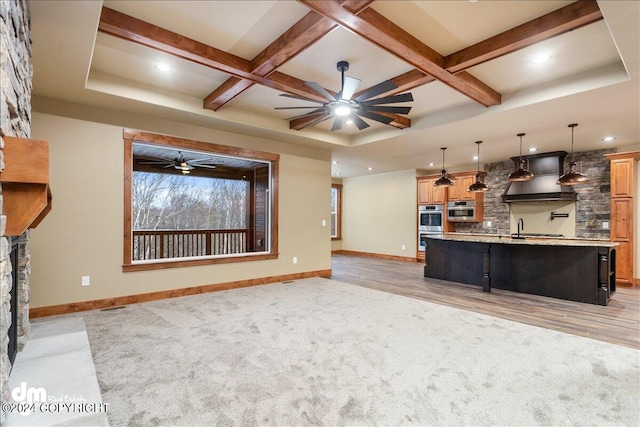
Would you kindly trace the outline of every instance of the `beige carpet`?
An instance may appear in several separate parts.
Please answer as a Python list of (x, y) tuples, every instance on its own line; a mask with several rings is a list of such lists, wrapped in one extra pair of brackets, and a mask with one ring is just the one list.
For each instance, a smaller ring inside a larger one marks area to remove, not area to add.
[(320, 278), (199, 295), (129, 306), (120, 310), (83, 312), (103, 400), (110, 404), (109, 421), (112, 426), (182, 425), (187, 426), (232, 425), (268, 425), (285, 426), (316, 425), (638, 425), (640, 419), (639, 352), (632, 349)]

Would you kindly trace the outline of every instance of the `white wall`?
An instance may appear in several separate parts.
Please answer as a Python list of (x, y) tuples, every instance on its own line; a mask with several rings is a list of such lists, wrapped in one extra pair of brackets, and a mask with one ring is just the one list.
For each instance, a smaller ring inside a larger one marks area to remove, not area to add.
[[(109, 122), (122, 122), (127, 127), (227, 145), (280, 153), (279, 196), (279, 259), (139, 272), (123, 273), (123, 163), (124, 153), (121, 126), (38, 112), (33, 113), (32, 138), (50, 141), (50, 175), (53, 198), (53, 210), (31, 234), (32, 271), (31, 282), (31, 308), (234, 281), (330, 269), (330, 228), (321, 226), (322, 219), (329, 221), (331, 173), (330, 153), (322, 150), (307, 149), (255, 138), (141, 116), (123, 118), (121, 113), (95, 110), (87, 107), (80, 110), (91, 110), (92, 118), (102, 117)], [(91, 276), (91, 286), (80, 287), (82, 275)], [(298, 258), (298, 264), (291, 263), (294, 256)], [(66, 113), (77, 108), (69, 108)]]
[[(342, 249), (346, 250), (407, 257), (415, 257), (417, 248), (417, 214), (416, 175), (414, 169), (396, 172), (370, 175), (343, 179), (343, 232)], [(406, 250), (401, 250), (403, 244)]]

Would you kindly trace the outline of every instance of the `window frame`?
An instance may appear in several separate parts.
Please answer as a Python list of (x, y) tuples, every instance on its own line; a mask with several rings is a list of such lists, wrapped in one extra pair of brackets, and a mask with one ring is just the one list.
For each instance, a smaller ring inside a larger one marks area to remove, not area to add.
[[(336, 235), (331, 237), (332, 240), (341, 240), (341, 228), (342, 206), (341, 202), (342, 198), (342, 193), (343, 185), (341, 184), (332, 183), (331, 188), (336, 190), (337, 194), (336, 199), (337, 197), (336, 203), (337, 207), (336, 216)], [(329, 213), (333, 215), (333, 212)]]
[[(279, 155), (256, 150), (229, 146), (129, 129), (123, 129), (124, 149), (124, 213), (123, 272), (141, 271), (231, 263), (265, 260), (278, 258), (278, 211)], [(179, 149), (188, 149), (229, 156), (252, 159), (270, 163), (271, 176), (269, 193), (271, 210), (270, 214), (269, 229), (270, 244), (268, 252), (247, 253), (242, 255), (234, 254), (223, 256), (200, 257), (193, 259), (182, 259), (133, 261), (132, 218), (133, 146), (134, 142), (157, 145)]]

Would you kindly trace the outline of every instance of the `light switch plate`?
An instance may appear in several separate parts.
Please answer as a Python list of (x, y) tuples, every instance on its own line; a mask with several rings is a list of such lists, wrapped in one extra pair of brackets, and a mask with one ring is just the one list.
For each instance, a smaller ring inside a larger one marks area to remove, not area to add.
[(602, 229), (608, 229), (610, 228), (610, 224), (609, 221), (603, 221), (602, 224)]

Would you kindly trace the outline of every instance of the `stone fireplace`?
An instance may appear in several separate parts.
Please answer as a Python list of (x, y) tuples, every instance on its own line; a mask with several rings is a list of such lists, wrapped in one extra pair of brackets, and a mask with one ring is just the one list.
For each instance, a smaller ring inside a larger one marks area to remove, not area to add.
[[(4, 146), (4, 137), (13, 136), (23, 138), (30, 138), (32, 75), (30, 18), (28, 0), (0, 1), (0, 170), (5, 169)], [(11, 272), (16, 274), (16, 289), (12, 293), (17, 299), (17, 350), (21, 350), (27, 340), (30, 326), (29, 319), (29, 301), (30, 297), (29, 284), (30, 265), (29, 230), (18, 236), (18, 252), (17, 265), (11, 265), (11, 237), (7, 237), (6, 229), (7, 217), (3, 214), (0, 218), (0, 312), (0, 385), (2, 402), (9, 401), (8, 379), (11, 368), (8, 355), (9, 337), (8, 332), (12, 316), (9, 295), (13, 286)], [(3, 194), (0, 186), (0, 209), (3, 205)], [(4, 419), (4, 414), (0, 412), (0, 418)]]

